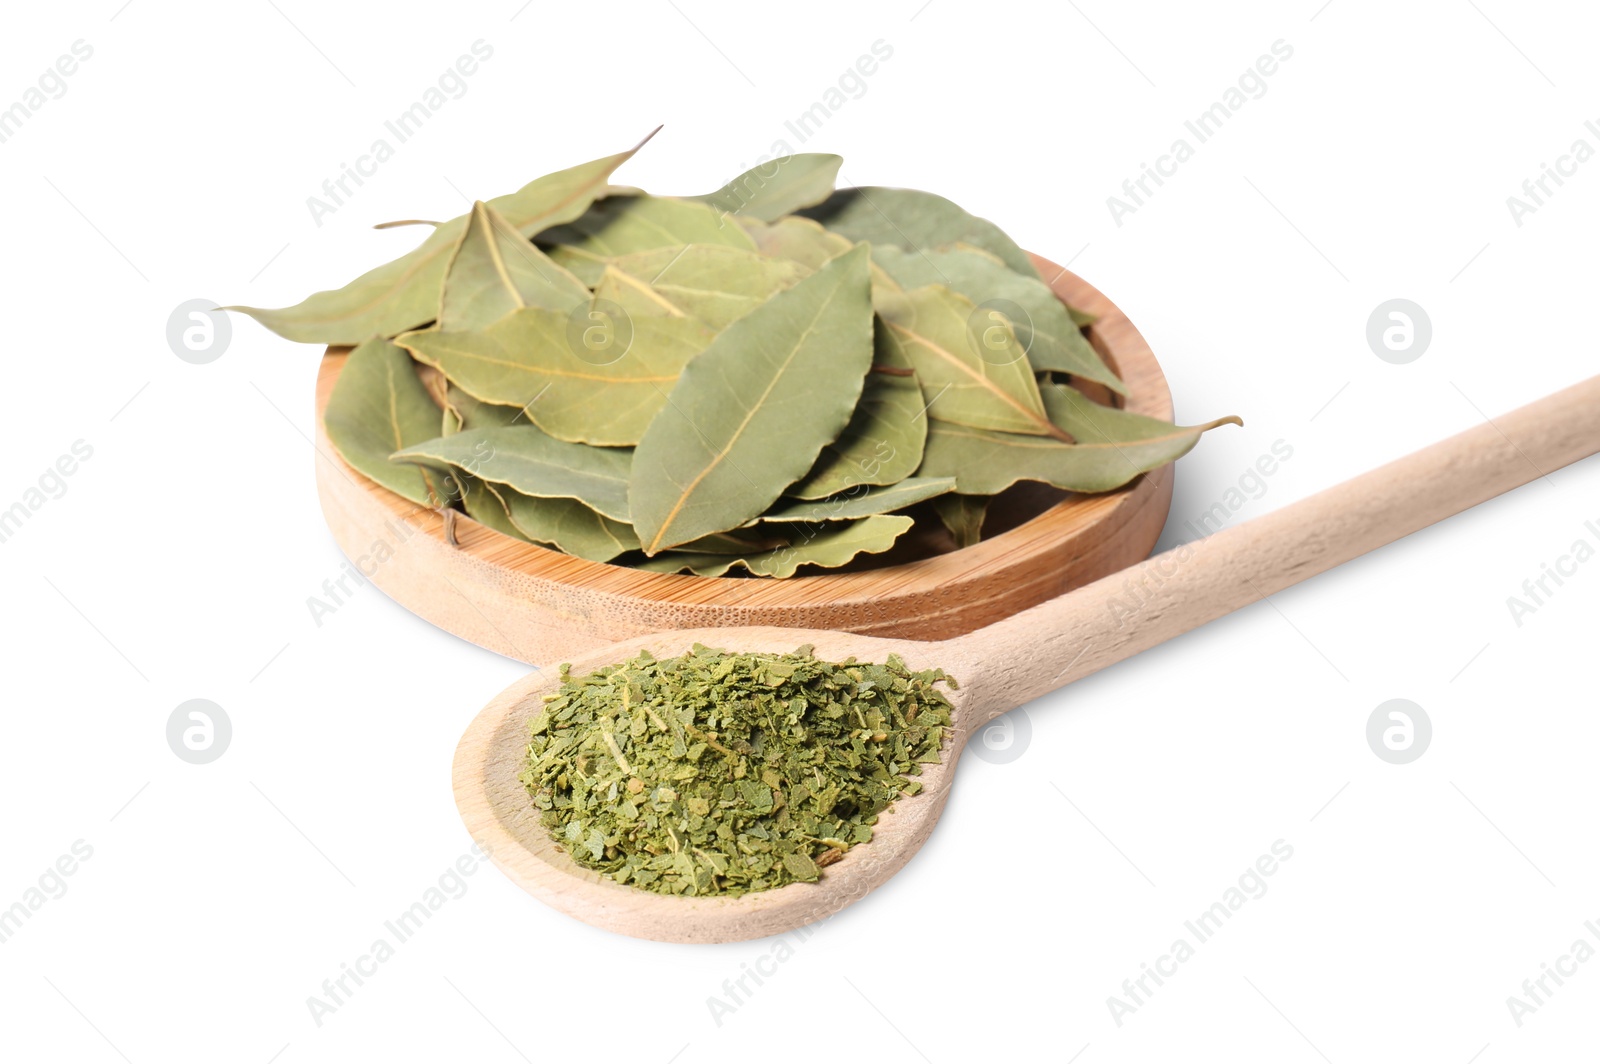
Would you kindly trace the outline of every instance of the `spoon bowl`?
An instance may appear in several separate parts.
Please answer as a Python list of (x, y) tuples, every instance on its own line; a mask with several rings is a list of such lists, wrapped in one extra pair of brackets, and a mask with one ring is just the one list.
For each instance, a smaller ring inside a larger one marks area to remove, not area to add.
[(871, 843), (853, 846), (815, 883), (798, 883), (736, 896), (678, 897), (623, 886), (573, 861), (552, 836), (518, 777), (523, 768), (531, 722), (543, 709), (543, 697), (561, 686), (556, 669), (537, 671), (504, 689), (473, 721), (458, 745), (453, 768), (457, 806), (471, 835), (514, 882), (558, 910), (601, 927), (637, 937), (674, 942), (723, 942), (765, 937), (826, 917), (866, 895), (905, 865), (927, 839), (945, 805), (959, 756), (970, 735), (995, 715), (973, 696), (982, 691), (975, 662), (966, 659), (959, 644), (887, 639), (833, 631), (767, 627), (733, 627), (672, 631), (616, 643), (572, 660), (572, 675), (579, 677), (647, 650), (659, 659), (685, 654), (697, 643), (720, 649), (787, 653), (811, 642), (818, 658), (838, 662), (850, 657), (880, 662), (897, 652), (912, 670), (942, 667), (963, 686), (955, 690), (942, 689), (955, 707), (941, 762), (922, 766), (920, 793), (897, 801), (878, 817)]
[(555, 843), (519, 779), (532, 719), (561, 680), (554, 670), (537, 671), (501, 692), (470, 724), (455, 753), (454, 787), (457, 804), (470, 833), (516, 883), (551, 906), (598, 927), (643, 938), (675, 942), (731, 942), (777, 934), (832, 914), (859, 899), (900, 870), (926, 841), (946, 803), (960, 754), (971, 735), (998, 714), (1560, 468), (1600, 451), (1600, 377), (1596, 377), (1269, 514), (1164, 553), (973, 632), (934, 643), (800, 628), (726, 627), (663, 632), (615, 643), (572, 659), (572, 673), (581, 676), (648, 650), (658, 658), (679, 656), (697, 643), (730, 651), (788, 652), (810, 642), (821, 659), (880, 661), (897, 652), (912, 669), (943, 668), (962, 686), (950, 693), (954, 722), (940, 764), (922, 766), (922, 792), (897, 801), (881, 814), (871, 841), (853, 846), (817, 880), (739, 896), (672, 897), (622, 885), (577, 864)]

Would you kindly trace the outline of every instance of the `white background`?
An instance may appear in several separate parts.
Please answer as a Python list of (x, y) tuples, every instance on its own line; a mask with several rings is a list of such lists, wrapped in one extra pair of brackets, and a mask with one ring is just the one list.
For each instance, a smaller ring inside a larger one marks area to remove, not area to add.
[[(212, 4), (105, 0), (12, 11), (0, 43), (0, 107), (82, 38), (94, 54), (1, 150), (7, 407), (0, 508), (11, 505), (80, 438), (94, 454), (0, 551), (7, 630), (0, 908), (18, 900), (80, 838), (94, 853), (0, 950), (0, 1056), (83, 1061), (626, 1060), (965, 1060), (1003, 1048), (1043, 1060), (1564, 1061), (1594, 1050), (1600, 963), (1589, 962), (1519, 1027), (1505, 1001), (1600, 919), (1593, 763), (1600, 736), (1593, 676), (1600, 562), (1590, 563), (1518, 627), (1505, 601), (1600, 522), (1600, 465), (1590, 460), (1026, 707), (1031, 745), (1009, 765), (966, 756), (955, 795), (931, 844), (890, 885), (820, 928), (719, 1026), (706, 1002), (778, 942), (690, 948), (626, 940), (555, 915), (488, 868), (319, 1027), (306, 1003), (471, 846), (450, 800), (449, 758), (464, 723), (525, 668), (431, 628), (369, 586), (316, 627), (305, 603), (342, 565), (313, 495), (312, 390), (318, 354), (235, 316), (232, 346), (209, 366), (180, 362), (164, 340), (168, 313), (186, 299), (283, 306), (400, 253), (420, 234), (368, 228), (392, 217), (446, 217), (545, 172), (623, 149), (660, 122), (667, 128), (617, 179), (661, 192), (705, 192), (784, 143), (845, 156), (844, 182), (919, 186), (944, 193), (1102, 287), (1140, 326), (1169, 373), (1181, 421), (1242, 414), (1181, 462), (1168, 544), (1281, 438), (1295, 453), (1232, 520), (1261, 514), (1593, 373), (1599, 161), (1588, 163), (1519, 227), (1505, 201), (1600, 119), (1594, 13), (1583, 5), (1461, 0), (1190, 4), (896, 2), (779, 7), (694, 0), (655, 4)], [(495, 50), (456, 98), (319, 227), (305, 204), (479, 38)], [(1294, 57), (1138, 211), (1115, 225), (1105, 203), (1280, 38)], [(1119, 1027), (1106, 1004), (1279, 838), (1294, 854), (1215, 938)], [(1432, 347), (1409, 366), (1379, 361), (1363, 335), (1372, 308), (1394, 296), (1418, 301), (1433, 319)], [(172, 755), (163, 730), (175, 705), (199, 696), (226, 708), (235, 736), (221, 760), (195, 767)], [(1433, 745), (1412, 765), (1384, 764), (1364, 738), (1375, 705), (1412, 698), (1432, 717)], [(804, 144), (785, 128), (881, 38), (894, 55)]]

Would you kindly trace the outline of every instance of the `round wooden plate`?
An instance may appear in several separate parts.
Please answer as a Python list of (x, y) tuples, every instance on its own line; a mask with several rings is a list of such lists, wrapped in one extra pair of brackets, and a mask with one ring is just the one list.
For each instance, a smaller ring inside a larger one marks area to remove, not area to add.
[[(768, 626), (828, 629), (919, 640), (945, 639), (971, 631), (1139, 562), (1152, 551), (1166, 520), (1174, 486), (1171, 465), (1143, 475), (1122, 490), (1102, 495), (1055, 495), (1059, 500), (1025, 521), (967, 548), (881, 567), (780, 579), (720, 578), (661, 574), (591, 562), (507, 537), (456, 513), (452, 519), (454, 544), (439, 513), (419, 507), (357, 474), (336, 455), (322, 428), (322, 413), (349, 349), (329, 348), (321, 363), (316, 390), (317, 486), (324, 514), (337, 542), (361, 574), (409, 610), (457, 636), (533, 665), (563, 661), (598, 646), (657, 631), (718, 626)], [(1169, 421), (1173, 412), (1167, 383), (1148, 345), (1124, 314), (1091, 284), (1036, 255), (1034, 261), (1062, 300), (1097, 317), (1089, 338), (1129, 387), (1125, 409)]]

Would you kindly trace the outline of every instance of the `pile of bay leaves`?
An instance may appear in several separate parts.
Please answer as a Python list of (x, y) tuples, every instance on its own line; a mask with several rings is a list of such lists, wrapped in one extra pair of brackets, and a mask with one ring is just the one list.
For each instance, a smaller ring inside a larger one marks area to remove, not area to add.
[(1125, 388), (1083, 335), (1087, 319), (1060, 302), (1021, 249), (994, 225), (931, 193), (894, 188), (834, 188), (840, 157), (805, 153), (766, 162), (706, 196), (658, 197), (608, 183), (635, 149), (551, 174), (435, 227), (419, 248), (346, 284), (284, 309), (238, 308), (289, 340), (352, 346), (325, 409), (326, 435), (351, 468), (418, 505), (457, 509), (496, 531), (587, 559), (659, 571), (782, 577), (887, 551), (918, 524), (946, 527), (958, 547), (978, 541), (990, 497), (1029, 480), (1076, 492), (1106, 492), (1186, 453), (1213, 423), (1185, 429), (1094, 401), (1075, 384), (1106, 397)]

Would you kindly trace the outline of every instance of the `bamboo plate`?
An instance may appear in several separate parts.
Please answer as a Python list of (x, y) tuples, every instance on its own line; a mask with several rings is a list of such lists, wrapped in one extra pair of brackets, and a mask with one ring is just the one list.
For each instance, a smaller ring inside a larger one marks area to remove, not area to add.
[[(1165, 524), (1174, 486), (1171, 465), (1144, 475), (1117, 492), (1091, 496), (1057, 494), (1048, 509), (971, 547), (886, 566), (776, 580), (668, 575), (591, 562), (510, 538), (457, 514), (452, 546), (442, 516), (399, 497), (356, 473), (337, 456), (322, 430), (323, 411), (349, 349), (330, 347), (321, 362), (316, 391), (317, 484), (323, 512), (337, 543), (361, 573), (403, 606), (437, 626), (489, 649), (531, 664), (559, 662), (606, 644), (663, 630), (724, 626), (767, 626), (834, 630), (916, 640), (948, 639), (987, 625), (1134, 564), (1150, 554)], [(1129, 387), (1125, 409), (1170, 421), (1173, 412), (1166, 380), (1146, 342), (1123, 313), (1093, 286), (1047, 260), (1032, 257), (1057, 294), (1075, 307), (1098, 316), (1089, 338)]]

